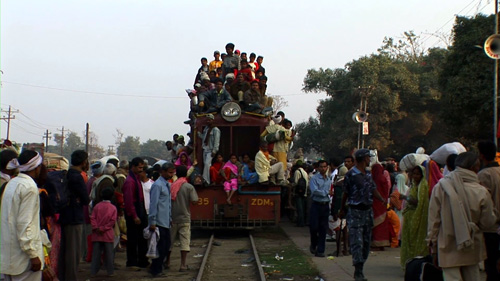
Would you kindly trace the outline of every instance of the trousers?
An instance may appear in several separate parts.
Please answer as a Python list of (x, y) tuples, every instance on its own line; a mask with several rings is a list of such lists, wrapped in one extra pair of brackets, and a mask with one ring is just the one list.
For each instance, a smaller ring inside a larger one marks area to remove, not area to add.
[(373, 211), (371, 208), (367, 210), (361, 210), (349, 208), (346, 217), (349, 234), (349, 239), (352, 257), (353, 265), (360, 264), (364, 264), (368, 257), (370, 251), (370, 247), (372, 235), (373, 221)]

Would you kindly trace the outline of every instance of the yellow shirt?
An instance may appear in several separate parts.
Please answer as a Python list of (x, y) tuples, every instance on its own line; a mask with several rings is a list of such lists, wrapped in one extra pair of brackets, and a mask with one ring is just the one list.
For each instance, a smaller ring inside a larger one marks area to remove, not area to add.
[(209, 71), (215, 70), (213, 71), (215, 71), (222, 66), (222, 60), (217, 61), (215, 60), (214, 60), (209, 63)]

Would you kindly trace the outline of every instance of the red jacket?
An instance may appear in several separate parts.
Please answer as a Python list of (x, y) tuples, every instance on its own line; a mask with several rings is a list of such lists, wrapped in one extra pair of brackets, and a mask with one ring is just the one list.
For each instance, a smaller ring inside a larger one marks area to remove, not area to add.
[(117, 220), (117, 210), (115, 206), (109, 201), (100, 201), (93, 209), (90, 219), (92, 230), (92, 242), (114, 242), (114, 232), (113, 228)]

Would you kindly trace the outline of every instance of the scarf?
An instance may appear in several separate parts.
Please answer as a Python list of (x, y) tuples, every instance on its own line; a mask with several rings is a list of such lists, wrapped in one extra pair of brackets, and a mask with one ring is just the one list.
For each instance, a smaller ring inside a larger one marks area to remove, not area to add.
[(442, 189), (449, 198), (453, 223), (453, 233), (446, 233), (445, 238), (450, 237), (455, 237), (456, 241), (457, 250), (461, 250), (474, 247), (474, 240), (475, 224), (471, 221), (471, 217), (469, 203), (464, 190), (465, 189), (464, 182), (478, 182), (477, 175), (472, 171), (458, 167), (456, 169), (440, 181)]
[(184, 183), (187, 183), (187, 181), (186, 177), (180, 177), (182, 178), (178, 178), (171, 186), (171, 197), (173, 201), (175, 201), (178, 193), (181, 187)]
[(26, 172), (31, 171), (35, 169), (40, 165), (41, 165), (43, 160), (39, 153), (37, 153), (32, 159), (26, 163), (21, 165), (20, 163), (19, 163), (17, 158), (12, 159), (7, 165), (7, 169), (12, 170), (17, 168), (21, 172)]
[(238, 175), (238, 167), (230, 161), (227, 161), (223, 167), (224, 171), (227, 168), (229, 168), (234, 175)]
[[(192, 165), (191, 160), (186, 152), (185, 153), (184, 151), (180, 153), (179, 156), (176, 161), (175, 164), (176, 167), (179, 166), (186, 166), (188, 170)], [(185, 161), (187, 162), (186, 165), (185, 165), (182, 163), (181, 162), (181, 157), (183, 154), (185, 155), (187, 160)]]

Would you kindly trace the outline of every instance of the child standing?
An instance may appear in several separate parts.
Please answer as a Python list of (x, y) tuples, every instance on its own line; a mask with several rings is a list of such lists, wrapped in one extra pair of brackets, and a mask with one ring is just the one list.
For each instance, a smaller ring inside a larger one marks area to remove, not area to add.
[(114, 235), (113, 227), (117, 220), (117, 209), (110, 201), (114, 194), (114, 190), (111, 186), (103, 189), (101, 193), (101, 197), (103, 200), (94, 207), (90, 220), (92, 229), (92, 237), (93, 249), (91, 267), (91, 276), (95, 276), (99, 270), (101, 263), (101, 256), (104, 252), (104, 260), (107, 271), (107, 275), (110, 277), (114, 276), (114, 253), (113, 249)]

